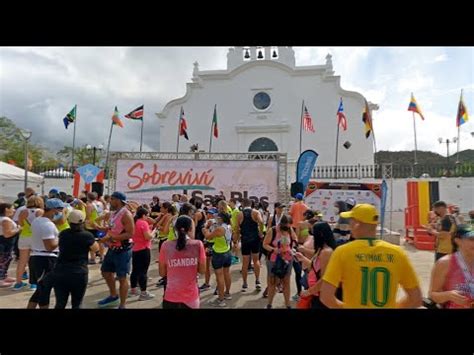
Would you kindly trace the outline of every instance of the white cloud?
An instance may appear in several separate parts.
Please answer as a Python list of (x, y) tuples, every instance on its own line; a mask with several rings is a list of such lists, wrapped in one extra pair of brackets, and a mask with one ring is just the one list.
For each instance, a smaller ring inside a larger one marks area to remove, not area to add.
[(443, 62), (448, 60), (448, 56), (444, 53), (442, 54), (441, 54), (435, 57), (434, 62)]

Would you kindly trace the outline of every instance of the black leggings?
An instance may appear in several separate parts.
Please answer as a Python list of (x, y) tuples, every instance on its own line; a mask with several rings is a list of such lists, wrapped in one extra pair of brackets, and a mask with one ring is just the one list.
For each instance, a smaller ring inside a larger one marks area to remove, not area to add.
[(36, 303), (40, 306), (45, 306), (49, 305), (50, 300), (50, 296), (54, 281), (54, 273), (52, 272), (55, 266), (57, 261), (57, 257), (47, 256), (31, 256), (29, 260), (29, 265), (30, 273), (34, 274), (33, 278), (37, 281), (37, 289), (30, 298), (29, 302)]
[(164, 300), (163, 301), (163, 309), (191, 309), (190, 307), (183, 303), (179, 303), (171, 302)]
[(298, 296), (301, 293), (302, 289), (302, 285), (301, 281), (302, 277), (302, 266), (301, 262), (295, 261), (293, 261), (293, 266), (295, 273), (295, 279), (296, 283)]
[(82, 301), (86, 291), (88, 280), (88, 273), (75, 273), (64, 271), (60, 271), (58, 272), (54, 272), (54, 288), (56, 300), (55, 309), (65, 309), (68, 301), (69, 295), (71, 295), (71, 301), (72, 309), (77, 309), (81, 308)]
[(5, 236), (0, 236), (0, 280), (4, 280), (8, 275), (8, 271), (10, 264), (12, 260), (12, 251), (14, 247), (14, 237), (8, 238), (3, 237)]
[(137, 288), (137, 282), (140, 286), (141, 291), (146, 291), (148, 275), (147, 274), (151, 259), (151, 253), (149, 248), (138, 251), (132, 253), (132, 272), (130, 278), (131, 288)]

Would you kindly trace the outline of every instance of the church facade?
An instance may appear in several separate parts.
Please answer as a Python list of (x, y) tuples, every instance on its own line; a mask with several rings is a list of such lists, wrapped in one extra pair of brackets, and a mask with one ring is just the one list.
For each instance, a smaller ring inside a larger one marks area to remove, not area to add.
[[(227, 53), (227, 70), (200, 71), (198, 63), (194, 63), (192, 82), (188, 83), (185, 96), (168, 102), (160, 113), (156, 114), (160, 122), (160, 152), (176, 152), (178, 119), (183, 106), (188, 128), (189, 141), (180, 137), (179, 152), (189, 152), (192, 145), (198, 144), (199, 149), (208, 152), (213, 112), (216, 104), (219, 137), (212, 140), (212, 151), (221, 153), (275, 151), (288, 154), (288, 172), (293, 171), (300, 152), (300, 126), (303, 101), (311, 116), (315, 132), (302, 131), (302, 151), (313, 148), (319, 155), (317, 165), (335, 165), (337, 123), (336, 114), (342, 97), (347, 121), (347, 131), (340, 130), (338, 158), (338, 165), (372, 165), (374, 161), (372, 136), (366, 139), (362, 117), (364, 106), (364, 97), (360, 93), (343, 90), (340, 85), (340, 77), (334, 74), (331, 56), (326, 56), (326, 63), (322, 65), (295, 66), (295, 54), (292, 47), (232, 47)], [(371, 109), (376, 109), (377, 105), (369, 104)]]

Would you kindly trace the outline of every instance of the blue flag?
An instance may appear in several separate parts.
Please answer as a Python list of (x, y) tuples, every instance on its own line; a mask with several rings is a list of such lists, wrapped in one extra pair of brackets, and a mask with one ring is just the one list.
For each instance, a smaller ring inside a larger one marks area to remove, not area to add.
[(319, 154), (312, 150), (307, 150), (300, 154), (297, 164), (297, 182), (301, 182), (303, 185), (303, 189), (305, 190), (308, 184), (313, 170), (315, 166), (318, 155)]

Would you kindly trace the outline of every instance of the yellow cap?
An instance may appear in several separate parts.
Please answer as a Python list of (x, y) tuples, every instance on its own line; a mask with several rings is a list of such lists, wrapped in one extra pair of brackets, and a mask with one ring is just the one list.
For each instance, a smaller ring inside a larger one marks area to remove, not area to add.
[(351, 211), (339, 213), (342, 218), (352, 218), (364, 223), (369, 224), (378, 224), (379, 214), (377, 210), (373, 205), (369, 204), (356, 204)]

